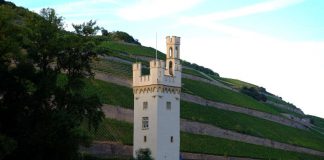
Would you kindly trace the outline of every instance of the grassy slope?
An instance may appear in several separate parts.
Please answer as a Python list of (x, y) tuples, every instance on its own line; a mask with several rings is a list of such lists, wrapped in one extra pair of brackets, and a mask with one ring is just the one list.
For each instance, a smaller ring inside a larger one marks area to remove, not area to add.
[(112, 74), (115, 76), (121, 77), (124, 78), (131, 79), (132, 75), (132, 66), (129, 64), (117, 62), (115, 61), (100, 60), (93, 63), (92, 64), (92, 68), (95, 70), (103, 72), (110, 74)]
[(274, 109), (270, 106), (266, 104), (261, 103), (250, 97), (246, 95), (236, 92), (227, 89), (212, 85), (202, 82), (195, 81), (187, 79), (182, 79), (182, 80), (184, 84), (181, 89), (185, 92), (197, 95), (199, 96), (210, 100), (222, 102), (230, 104), (237, 105), (243, 107), (257, 110), (269, 113), (278, 115), (280, 113)]
[[(138, 45), (130, 44), (119, 42), (114, 42), (108, 41), (110, 42), (104, 42), (100, 45), (106, 47), (114, 51), (117, 51), (122, 53), (136, 55), (150, 57), (154, 58), (155, 56), (155, 49), (151, 48), (152, 47), (147, 47)], [(158, 51), (158, 59), (162, 59), (165, 60), (165, 56), (162, 52)]]
[(318, 131), (322, 132), (324, 135), (324, 119), (314, 116), (308, 116), (306, 117), (310, 118), (315, 127), (313, 128), (316, 129)]
[(317, 117), (313, 116), (309, 116), (313, 122), (314, 124), (315, 125), (319, 127), (324, 128), (324, 119)]
[(273, 122), (246, 115), (240, 113), (222, 110), (216, 108), (203, 106), (197, 104), (181, 101), (181, 117), (183, 118), (210, 124), (226, 129), (228, 129), (242, 133), (255, 136), (271, 139), (282, 142), (315, 149), (324, 151), (324, 137), (320, 135), (315, 133), (294, 128), (286, 126)]
[[(320, 158), (314, 156), (292, 152), (288, 152), (284, 151), (256, 145), (250, 144), (218, 138), (202, 135), (198, 135), (186, 133), (181, 133), (181, 151), (191, 152), (196, 153), (202, 153), (218, 155), (232, 156), (245, 157), (271, 159), (282, 159), (297, 160), (301, 159), (314, 160), (319, 160)], [(132, 144), (133, 140), (133, 125), (129, 123), (110, 119), (105, 119), (101, 125), (97, 133), (93, 132), (89, 133), (97, 140), (110, 141), (119, 141), (125, 144)]]
[(199, 72), (195, 70), (189, 69), (182, 69), (182, 73), (188, 74), (203, 78), (208, 80), (210, 79)]
[(319, 160), (324, 158), (315, 156), (298, 153), (279, 150), (246, 143), (228, 140), (220, 138), (212, 137), (204, 135), (198, 135), (186, 133), (181, 133), (181, 151), (193, 152), (211, 154), (229, 156), (248, 157), (252, 158), (271, 159), (277, 159), (296, 160), (306, 159), (308, 160), (315, 159)]
[(92, 131), (89, 132), (92, 136), (94, 140), (103, 141), (118, 141), (124, 143), (122, 144), (131, 145), (133, 144), (133, 125), (129, 123), (112, 119), (105, 118), (103, 121), (99, 126), (97, 131), (92, 130)]
[(86, 86), (84, 92), (84, 94), (89, 95), (96, 93), (99, 97), (101, 102), (106, 104), (110, 104), (132, 109), (133, 109), (133, 96), (132, 89), (127, 87), (117, 85), (99, 80), (86, 80)]
[(245, 87), (243, 86), (248, 87), (259, 87), (255, 85), (250, 83), (235, 79), (227, 78), (220, 78), (222, 77), (219, 78), (217, 79), (223, 82), (228, 85), (229, 85), (234, 88), (239, 89)]

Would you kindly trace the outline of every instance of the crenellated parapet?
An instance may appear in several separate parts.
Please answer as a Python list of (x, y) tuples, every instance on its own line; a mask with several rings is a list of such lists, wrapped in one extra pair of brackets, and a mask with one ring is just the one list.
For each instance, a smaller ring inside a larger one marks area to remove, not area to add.
[(140, 63), (134, 63), (133, 66), (133, 87), (143, 86), (154, 85), (163, 85), (168, 86), (181, 87), (181, 65), (177, 65), (175, 66), (174, 75), (170, 75), (166, 73), (166, 66), (164, 61), (160, 60), (154, 60), (150, 61), (150, 74), (148, 75), (142, 75), (142, 64)]
[(180, 37), (174, 36), (169, 37), (171, 36), (167, 36), (166, 39), (167, 44), (171, 44), (180, 45)]

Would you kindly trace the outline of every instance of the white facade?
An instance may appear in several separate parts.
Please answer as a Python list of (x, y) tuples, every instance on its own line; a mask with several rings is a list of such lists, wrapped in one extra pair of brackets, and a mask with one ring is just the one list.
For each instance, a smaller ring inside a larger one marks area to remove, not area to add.
[(167, 47), (166, 62), (159, 60), (154, 60), (150, 61), (150, 75), (141, 75), (141, 63), (137, 63), (133, 64), (133, 81), (134, 103), (134, 132), (133, 153), (135, 158), (136, 150), (148, 148), (152, 151), (152, 157), (156, 160), (178, 160), (180, 156), (180, 103), (181, 81), (180, 49), (180, 37), (173, 36), (171, 37), (166, 37)]

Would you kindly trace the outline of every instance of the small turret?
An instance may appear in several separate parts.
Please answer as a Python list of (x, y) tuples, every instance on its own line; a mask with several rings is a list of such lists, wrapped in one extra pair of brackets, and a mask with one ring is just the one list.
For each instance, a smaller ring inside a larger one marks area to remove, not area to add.
[(172, 36), (173, 37), (167, 36), (166, 39), (167, 50), (166, 53), (167, 59), (180, 59), (180, 37)]
[(168, 75), (178, 77), (181, 79), (181, 73), (180, 54), (180, 37), (172, 36), (173, 37), (167, 36), (166, 39), (166, 50), (167, 48), (166, 55), (166, 69), (165, 74)]

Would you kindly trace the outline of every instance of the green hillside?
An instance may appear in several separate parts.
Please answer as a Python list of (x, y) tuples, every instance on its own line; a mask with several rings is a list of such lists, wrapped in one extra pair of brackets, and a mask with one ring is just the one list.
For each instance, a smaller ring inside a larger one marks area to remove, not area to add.
[[(155, 48), (143, 46), (128, 33), (118, 31), (114, 32), (108, 32), (106, 36), (93, 34), (78, 34), (59, 29), (55, 35), (58, 41), (70, 36), (76, 38), (71, 40), (80, 40), (79, 44), (72, 47), (57, 54), (68, 54), (82, 47), (91, 48), (89, 52), (83, 51), (78, 52), (78, 56), (83, 56), (89, 54), (97, 54), (84, 62), (73, 57), (66, 63), (64, 56), (52, 59), (45, 63), (33, 64), (33, 60), (46, 59), (46, 55), (39, 56), (38, 54), (47, 53), (52, 56), (49, 50), (55, 52), (56, 46), (49, 42), (44, 44), (42, 39), (51, 38), (46, 34), (33, 34), (33, 22), (44, 21), (44, 26), (52, 24), (43, 18), (25, 9), (0, 0), (0, 39), (8, 43), (0, 43), (1, 51), (7, 55), (0, 55), (1, 60), (7, 57), (13, 57), (0, 62), (10, 67), (0, 67), (0, 77), (10, 73), (17, 66), (25, 68), (13, 73), (12, 79), (6, 79), (6, 82), (17, 80), (26, 86), (24, 95), (11, 96), (15, 98), (28, 97), (16, 102), (28, 101), (33, 98), (34, 90), (41, 89), (36, 93), (38, 97), (46, 96), (50, 98), (33, 102), (31, 106), (21, 106), (14, 112), (26, 111), (18, 116), (41, 115), (43, 122), (31, 116), (28, 126), (35, 126), (39, 130), (35, 130), (36, 136), (29, 140), (30, 136), (21, 138), (27, 141), (24, 147), (37, 142), (50, 145), (56, 143), (57, 139), (48, 142), (42, 139), (50, 139), (54, 134), (69, 138), (64, 130), (66, 128), (70, 129), (68, 134), (79, 138), (64, 143), (74, 143), (78, 145), (85, 145), (93, 140), (98, 141), (109, 141), (118, 142), (125, 145), (133, 145), (133, 125), (127, 122), (106, 117), (102, 119), (93, 112), (101, 113), (101, 109), (90, 110), (101, 103), (133, 110), (134, 100), (132, 88), (116, 84), (108, 78), (118, 78), (127, 81), (132, 81), (132, 63), (142, 62), (142, 74), (149, 74), (149, 60), (155, 58)], [(313, 116), (295, 112), (296, 107), (271, 93), (267, 92), (265, 88), (238, 79), (221, 77), (217, 72), (198, 64), (182, 61), (183, 67), (182, 73), (192, 75), (182, 79), (182, 92), (208, 100), (236, 106), (245, 109), (267, 113), (268, 117), (256, 117), (251, 114), (229, 111), (193, 103), (181, 100), (180, 113), (181, 118), (210, 125), (234, 132), (278, 142), (293, 146), (303, 147), (314, 150), (324, 152), (324, 119)], [(181, 132), (181, 151), (195, 153), (258, 159), (319, 160), (324, 158), (308, 154), (289, 151), (247, 143), (243, 140), (237, 141), (211, 136)], [(16, 153), (14, 149), (21, 144), (11, 142), (10, 132), (3, 133), (0, 129), (0, 160), (7, 155)], [(272, 117), (288, 119), (284, 113), (295, 117), (309, 119), (311, 124), (302, 129), (268, 120)], [(63, 68), (56, 68), (55, 62), (70, 64), (75, 63), (75, 68), (82, 68), (83, 62), (96, 73), (105, 74), (107, 78), (105, 81), (96, 79), (89, 73), (69, 71), (69, 64)], [(267, 101), (261, 101), (250, 95), (242, 92), (242, 88), (254, 88), (258, 94), (266, 95)], [(10, 131), (14, 131), (25, 127), (19, 123), (25, 121), (9, 117), (10, 122), (20, 125), (12, 127)], [(91, 99), (95, 94), (99, 102), (89, 103), (81, 102), (74, 104), (80, 98)], [(156, 58), (165, 60), (165, 54), (158, 50)], [(97, 119), (98, 125), (89, 126), (88, 119)], [(47, 73), (42, 73), (41, 69), (45, 68), (54, 69)], [(39, 126), (45, 128), (47, 135), (40, 132)], [(41, 87), (34, 85), (29, 79), (41, 84)], [(0, 92), (0, 105), (7, 103), (2, 101), (2, 92)], [(48, 95), (56, 93), (62, 93), (61, 97)], [(14, 63), (15, 58), (23, 61), (24, 63)], [(35, 25), (46, 33), (48, 29)], [(54, 105), (62, 102), (61, 109)], [(56, 124), (47, 119), (54, 117)], [(84, 106), (91, 111), (78, 109)], [(34, 133), (34, 130), (27, 128), (28, 133)], [(72, 88), (64, 88), (68, 82)], [(289, 108), (277, 107), (276, 103)], [(4, 108), (0, 107), (0, 111), (5, 111), (9, 108)], [(48, 83), (45, 74), (52, 80)], [(42, 107), (33, 110), (34, 105)], [(15, 27), (13, 31), (6, 25)], [(63, 101), (73, 99), (68, 103), (63, 103)], [(79, 152), (78, 147), (74, 147), (75, 152)], [(9, 46), (10, 42), (20, 41)], [(18, 77), (22, 73), (26, 73), (23, 77)], [(40, 92), (47, 89), (52, 92)], [(28, 73), (35, 73), (31, 78)], [(63, 97), (65, 92), (71, 93)], [(204, 81), (196, 80), (200, 78), (205, 79)], [(66, 106), (73, 106), (72, 110)], [(42, 75), (44, 79), (38, 80)], [(7, 116), (5, 112), (0, 115)], [(24, 135), (20, 129), (19, 134)], [(27, 48), (35, 45), (35, 48)], [(70, 75), (76, 75), (72, 79)], [(69, 122), (75, 122), (71, 126)], [(43, 146), (37, 146), (41, 150)], [(0, 85), (5, 89), (7, 86)], [(57, 128), (52, 130), (53, 125)], [(39, 51), (37, 47), (44, 50)], [(60, 149), (65, 146), (61, 144)], [(64, 43), (57, 43), (64, 46)], [(7, 37), (2, 35), (12, 35)], [(207, 83), (208, 79), (212, 83)], [(190, 78), (191, 76), (199, 78)]]
[[(181, 101), (181, 118), (211, 124), (219, 127), (254, 136), (266, 138), (290, 144), (302, 146), (324, 151), (324, 137), (316, 132), (307, 131), (290, 127), (273, 122), (258, 118), (250, 116), (245, 114), (223, 110), (211, 107), (202, 106), (197, 104)], [(90, 95), (93, 93), (97, 93), (102, 102), (102, 103), (120, 106), (123, 107), (133, 109), (133, 99), (132, 90), (129, 88), (111, 83), (106, 82), (99, 80), (86, 81), (87, 86), (85, 89), (85, 94)], [(116, 95), (122, 95), (120, 96), (114, 96)]]

